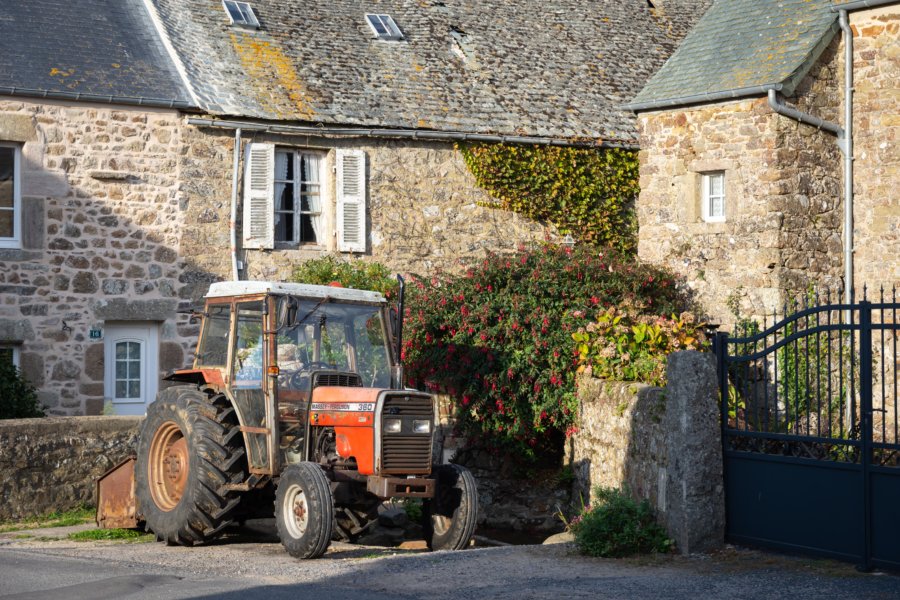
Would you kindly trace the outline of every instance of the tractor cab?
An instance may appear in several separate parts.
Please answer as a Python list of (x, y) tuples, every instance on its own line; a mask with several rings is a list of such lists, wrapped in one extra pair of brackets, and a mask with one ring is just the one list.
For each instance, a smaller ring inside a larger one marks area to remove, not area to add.
[(399, 366), (395, 342), (399, 334), (396, 314), (381, 293), (336, 287), (288, 283), (244, 281), (213, 283), (206, 297), (202, 328), (192, 369), (175, 371), (166, 380), (214, 384), (230, 398), (239, 416), (246, 441), (251, 472), (271, 474), (278, 469), (273, 459), (288, 463), (305, 460), (313, 388), (325, 386), (394, 389), (402, 388), (402, 370)]

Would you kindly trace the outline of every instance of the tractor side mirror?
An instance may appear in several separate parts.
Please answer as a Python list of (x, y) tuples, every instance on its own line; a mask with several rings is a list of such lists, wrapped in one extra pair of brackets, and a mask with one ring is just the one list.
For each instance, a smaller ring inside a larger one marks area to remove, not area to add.
[(285, 322), (290, 325), (294, 325), (296, 323), (299, 305), (297, 299), (293, 297), (288, 297), (287, 304), (285, 308), (286, 313), (285, 316)]

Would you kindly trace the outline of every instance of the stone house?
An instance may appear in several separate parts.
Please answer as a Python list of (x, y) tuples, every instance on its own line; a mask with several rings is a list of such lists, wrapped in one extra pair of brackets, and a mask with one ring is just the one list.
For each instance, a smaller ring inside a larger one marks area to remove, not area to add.
[(189, 364), (197, 328), (183, 312), (200, 301), (210, 282), (225, 279), (284, 279), (297, 262), (327, 253), (382, 262), (399, 272), (423, 272), (555, 235), (551, 228), (490, 207), (453, 145), (461, 141), (637, 147), (634, 117), (621, 109), (671, 53), (709, 0), (665, 0), (621, 2), (454, 0), (445, 2), (328, 0), (299, 3), (282, 0), (31, 0), (6, 7), (0, 30), (10, 51), (0, 54), (0, 356), (17, 363), (52, 414), (98, 414), (107, 405), (120, 414), (141, 414), (154, 396), (160, 373)]
[[(834, 5), (830, 0), (762, 0), (750, 3), (733, 0), (717, 0), (674, 54), (627, 107), (637, 112), (641, 151), (641, 194), (638, 202), (639, 256), (681, 272), (713, 320), (729, 326), (738, 314), (749, 317), (769, 315), (813, 286), (842, 293), (846, 284), (860, 291), (900, 283), (900, 93), (900, 2), (871, 0)], [(846, 53), (852, 55), (848, 72)], [(842, 28), (841, 15), (849, 22)]]

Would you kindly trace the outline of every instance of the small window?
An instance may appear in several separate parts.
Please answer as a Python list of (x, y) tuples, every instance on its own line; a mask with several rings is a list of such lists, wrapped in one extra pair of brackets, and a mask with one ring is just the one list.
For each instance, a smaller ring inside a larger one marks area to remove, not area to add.
[(252, 8), (248, 2), (243, 2), (232, 0), (223, 0), (223, 4), (230, 18), (233, 25), (245, 26), (248, 27), (259, 28), (259, 22), (256, 17)]
[(0, 143), (0, 247), (7, 248), (19, 248), (21, 239), (21, 184), (20, 180), (21, 164), (21, 148), (17, 145)]
[(0, 345), (0, 362), (11, 364), (17, 368), (20, 367), (19, 347), (14, 345)]
[(399, 41), (404, 39), (403, 35), (393, 19), (390, 15), (366, 14), (366, 18), (377, 39)]
[(712, 172), (703, 174), (701, 179), (702, 191), (702, 217), (705, 222), (724, 222), (726, 218), (725, 204), (726, 200), (725, 195), (725, 172)]

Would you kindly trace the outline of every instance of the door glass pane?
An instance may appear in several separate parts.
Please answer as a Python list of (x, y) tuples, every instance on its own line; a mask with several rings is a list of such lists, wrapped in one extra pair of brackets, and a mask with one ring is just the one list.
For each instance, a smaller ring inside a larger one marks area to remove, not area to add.
[(15, 153), (14, 148), (0, 147), (0, 207), (6, 207), (10, 208), (14, 206), (13, 184)]
[(142, 368), (141, 343), (136, 341), (122, 341), (116, 343), (115, 352), (115, 381), (116, 397), (122, 399), (141, 399), (141, 374)]
[[(0, 209), (0, 237), (14, 237), (14, 211), (5, 209)], [(0, 183), (0, 187), (2, 187), (2, 183)]]

